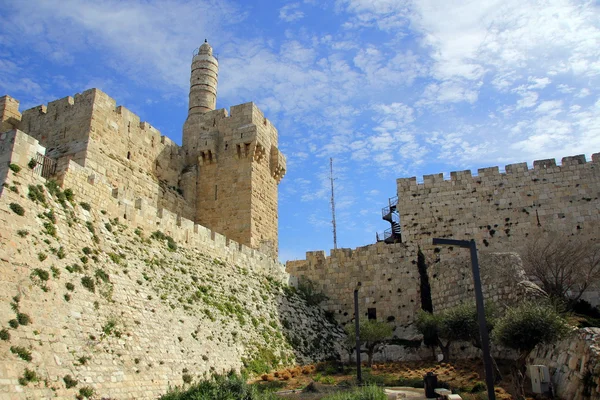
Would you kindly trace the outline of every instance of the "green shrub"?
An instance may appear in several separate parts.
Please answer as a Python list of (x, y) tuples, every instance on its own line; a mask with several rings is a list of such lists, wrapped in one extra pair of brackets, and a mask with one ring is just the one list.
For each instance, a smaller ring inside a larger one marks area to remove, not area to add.
[(184, 383), (189, 384), (192, 382), (193, 378), (191, 374), (185, 373), (183, 374), (182, 375), (182, 379)]
[(48, 281), (50, 276), (49, 272), (40, 268), (36, 268), (32, 271), (31, 276), (33, 278), (39, 278), (39, 280), (44, 281)]
[[(171, 389), (168, 393), (159, 398), (162, 400), (176, 400), (199, 399), (209, 400), (226, 399), (263, 400), (274, 400), (279, 398), (274, 393), (266, 392), (261, 393), (257, 386), (247, 384), (243, 378), (232, 373), (226, 376), (218, 375), (214, 376), (211, 380), (204, 380), (199, 382), (184, 390), (180, 388)], [(188, 375), (186, 371), (182, 377)], [(185, 380), (192, 380), (190, 376)]]
[(55, 195), (58, 193), (60, 193), (60, 188), (55, 180), (48, 180), (45, 185), (51, 195)]
[(13, 192), (18, 194), (19, 192), (18, 188), (14, 185), (10, 186), (9, 189)]
[(66, 199), (71, 202), (73, 201), (74, 195), (72, 189), (68, 188), (63, 191), (64, 194)]
[(26, 368), (24, 372), (24, 375), (18, 379), (19, 384), (23, 386), (25, 386), (30, 382), (35, 382), (39, 381), (39, 378), (35, 371), (31, 370), (30, 370)]
[(0, 330), (0, 340), (6, 341), (10, 340), (10, 335), (9, 331), (5, 328), (4, 328)]
[(43, 260), (47, 259), (47, 254), (43, 253), (45, 252), (40, 252), (39, 254), (38, 252), (38, 257), (39, 261), (45, 261)]
[(110, 282), (109, 281), (109, 276), (105, 271), (101, 269), (97, 269), (95, 272), (95, 277), (100, 280), (101, 280), (106, 283)]
[(92, 234), (93, 235), (95, 235), (95, 229), (93, 223), (90, 221), (86, 221), (86, 226), (88, 229)]
[(66, 257), (66, 253), (64, 248), (61, 246), (58, 250), (56, 254), (59, 259), (64, 259)]
[(43, 214), (48, 220), (54, 224), (56, 224), (56, 217), (53, 210), (51, 209), (47, 212), (43, 213)]
[(53, 266), (50, 267), (52, 274), (53, 278), (59, 278), (60, 276), (60, 271), (57, 267)]
[(38, 186), (32, 185), (28, 185), (28, 198), (33, 201), (36, 202), (40, 201), (39, 202), (43, 204), (47, 203), (46, 202), (43, 186), (39, 185)]
[(78, 382), (79, 381), (71, 377), (71, 375), (67, 375), (63, 377), (63, 380), (67, 389), (77, 386)]
[(21, 171), (21, 167), (16, 164), (12, 163), (9, 166), (10, 170), (14, 172), (16, 174), (20, 172)]
[(24, 208), (20, 205), (16, 203), (10, 203), (9, 206), (12, 211), (16, 214), (20, 216), (22, 216), (26, 213), (25, 212)]
[(84, 247), (83, 249), (82, 247), (82, 252), (86, 255), (90, 255), (92, 252), (92, 250), (88, 247)]
[(71, 298), (71, 295), (67, 293), (63, 295), (63, 297), (65, 300), (65, 301), (69, 302)]
[(65, 268), (71, 273), (78, 272), (78, 273), (82, 272), (82, 268), (78, 264), (74, 264), (71, 266), (66, 266)]
[(27, 349), (23, 347), (19, 346), (11, 346), (10, 351), (12, 352), (11, 353), (15, 354), (22, 359), (28, 362), (32, 361), (32, 359), (31, 352)]
[(31, 322), (31, 318), (27, 314), (19, 312), (18, 314), (17, 312), (17, 320), (19, 324), (25, 326), (30, 324)]
[(91, 398), (95, 393), (94, 389), (92, 387), (88, 386), (87, 386), (79, 389), (79, 395), (84, 398)]
[(27, 236), (30, 233), (26, 230), (18, 230), (17, 233), (17, 235), (23, 238)]
[(12, 319), (8, 321), (9, 326), (14, 329), (18, 328), (19, 324), (18, 320), (16, 319)]
[(82, 356), (77, 359), (80, 365), (86, 365), (89, 360), (91, 360), (91, 357), (89, 356)]
[(30, 169), (34, 169), (37, 165), (37, 161), (33, 158), (31, 158), (27, 165)]
[(111, 224), (107, 222), (106, 224), (105, 222), (105, 227), (107, 231), (112, 232), (113, 229)]
[(87, 275), (81, 278), (81, 282), (84, 287), (91, 292), (95, 292), (95, 284), (94, 279)]
[(70, 291), (74, 291), (75, 287), (73, 283), (69, 282), (68, 281), (65, 285), (66, 289)]
[(89, 212), (90, 210), (91, 212), (91, 205), (89, 203), (85, 202), (81, 202), (79, 203), (81, 207), (81, 208)]
[(51, 236), (56, 237), (57, 231), (57, 230), (54, 224), (50, 222), (45, 222), (43, 225), (46, 233)]

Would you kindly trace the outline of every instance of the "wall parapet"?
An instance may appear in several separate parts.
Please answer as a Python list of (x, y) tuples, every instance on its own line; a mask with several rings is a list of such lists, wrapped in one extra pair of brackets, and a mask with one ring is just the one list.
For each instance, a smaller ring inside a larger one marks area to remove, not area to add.
[(75, 194), (99, 210), (104, 210), (125, 220), (145, 230), (149, 234), (154, 231), (159, 230), (172, 237), (178, 243), (199, 248), (212, 256), (236, 264), (243, 264), (255, 267), (255, 272), (267, 274), (286, 282), (288, 278), (283, 265), (276, 260), (256, 250), (232, 240), (217, 232), (196, 223), (164, 208), (158, 208), (150, 205), (146, 199), (141, 197), (132, 197), (132, 192), (123, 188), (115, 187), (103, 176), (70, 160), (67, 167), (63, 167), (62, 176), (63, 187), (68, 187), (74, 190)]
[(526, 162), (509, 164), (504, 166), (504, 172), (500, 172), (500, 167), (494, 166), (483, 168), (479, 168), (475, 175), (471, 170), (455, 171), (450, 172), (449, 179), (445, 178), (443, 173), (423, 175), (421, 184), (416, 177), (398, 178), (397, 181), (398, 188), (419, 188), (430, 187), (437, 184), (454, 185), (460, 183), (468, 183), (470, 181), (482, 183), (486, 180), (509, 175), (527, 175), (531, 173), (559, 173), (565, 169), (590, 167), (596, 164), (600, 164), (600, 153), (593, 153), (590, 161), (587, 161), (585, 155), (568, 156), (561, 159), (561, 164), (558, 166), (555, 159), (535, 160), (531, 169)]

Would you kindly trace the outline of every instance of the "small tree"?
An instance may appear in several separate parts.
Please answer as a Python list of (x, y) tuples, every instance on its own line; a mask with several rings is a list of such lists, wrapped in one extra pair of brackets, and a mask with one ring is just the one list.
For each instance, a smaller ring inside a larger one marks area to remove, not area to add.
[(561, 300), (567, 303), (576, 302), (589, 287), (600, 282), (600, 244), (590, 241), (585, 241), (566, 232), (551, 230), (531, 235), (525, 243), (521, 252), (524, 268), (527, 273), (540, 281), (545, 291), (550, 297)]
[[(427, 312), (421, 311), (418, 315), (416, 321), (417, 330), (423, 335), (425, 344), (431, 347), (438, 346), (442, 352), (445, 361), (449, 361), (450, 357), (449, 353), (450, 345), (456, 341), (467, 341), (472, 343), (476, 347), (481, 349), (481, 338), (479, 330), (478, 316), (476, 307), (474, 303), (464, 303), (460, 305), (443, 311), (435, 315)], [(495, 307), (488, 303), (485, 308), (487, 326), (488, 332), (492, 330), (495, 322), (497, 312)]]
[(515, 396), (520, 399), (524, 397), (524, 391), (523, 387), (525, 379), (526, 362), (529, 355), (537, 345), (553, 343), (566, 335), (571, 329), (564, 318), (549, 304), (536, 302), (524, 302), (516, 307), (508, 309), (504, 316), (497, 321), (493, 335), (494, 342), (517, 351), (519, 355), (512, 369), (515, 386)]
[[(360, 344), (366, 348), (368, 357), (368, 365), (371, 366), (374, 353), (376, 352), (384, 345), (385, 341), (391, 337), (393, 332), (393, 327), (387, 323), (374, 320), (369, 320), (365, 321), (361, 321), (359, 328), (359, 336)], [(352, 322), (345, 327), (347, 333), (346, 344), (350, 344), (355, 337), (355, 326)]]

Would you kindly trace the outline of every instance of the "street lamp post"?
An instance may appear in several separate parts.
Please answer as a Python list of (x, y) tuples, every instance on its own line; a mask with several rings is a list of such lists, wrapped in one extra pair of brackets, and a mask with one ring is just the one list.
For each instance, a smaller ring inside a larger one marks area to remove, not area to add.
[(479, 267), (476, 244), (473, 239), (469, 241), (465, 240), (460, 240), (433, 238), (433, 245), (442, 245), (457, 246), (463, 248), (469, 248), (470, 252), (477, 311), (482, 348), (488, 396), (488, 400), (495, 400), (494, 383), (492, 364), (489, 345), (489, 337), (487, 329), (487, 325), (485, 315), (484, 305)]
[(360, 385), (362, 382), (361, 359), (360, 344), (360, 336), (359, 317), (358, 294), (358, 290), (359, 284), (354, 291), (354, 303), (355, 325), (355, 339), (356, 341), (355, 346), (356, 356), (357, 378), (357, 383)]

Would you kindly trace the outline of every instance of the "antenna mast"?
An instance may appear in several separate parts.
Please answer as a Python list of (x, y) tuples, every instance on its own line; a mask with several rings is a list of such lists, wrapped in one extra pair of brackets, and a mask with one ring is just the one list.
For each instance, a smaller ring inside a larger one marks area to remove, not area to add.
[(332, 158), (330, 158), (330, 172), (331, 194), (331, 201), (332, 217), (332, 221), (333, 239), (334, 249), (337, 249), (337, 238), (336, 225), (335, 212), (334, 189), (333, 166)]

